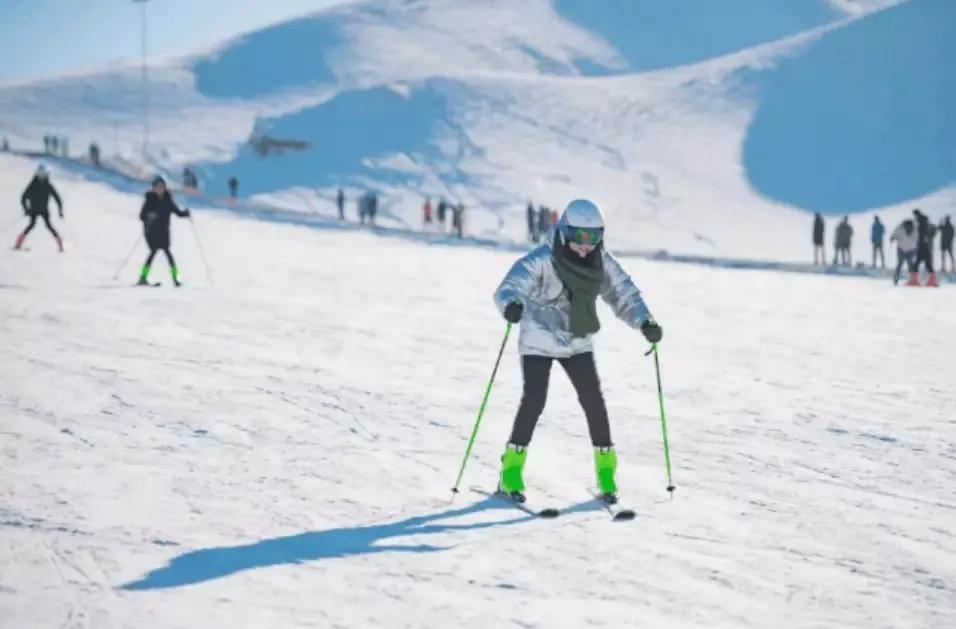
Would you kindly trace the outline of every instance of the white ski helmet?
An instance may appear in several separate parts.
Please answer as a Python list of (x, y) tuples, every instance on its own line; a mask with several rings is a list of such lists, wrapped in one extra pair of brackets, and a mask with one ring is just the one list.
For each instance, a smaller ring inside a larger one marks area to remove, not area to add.
[(565, 226), (589, 228), (592, 229), (603, 229), (605, 225), (602, 213), (596, 204), (589, 200), (583, 199), (577, 199), (570, 202), (564, 211), (559, 223)]

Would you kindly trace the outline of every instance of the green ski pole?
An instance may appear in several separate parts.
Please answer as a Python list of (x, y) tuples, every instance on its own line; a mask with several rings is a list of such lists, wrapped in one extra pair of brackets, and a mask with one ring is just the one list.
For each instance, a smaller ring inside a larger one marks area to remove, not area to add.
[(452, 488), (453, 496), (459, 492), (459, 486), (475, 440), (477, 435), (482, 417), (487, 404), (497, 371), (510, 334), (512, 324), (508, 321), (505, 333), (492, 373), (485, 391), (469, 441), (461, 463), (459, 471), (454, 487)]
[(671, 462), (669, 448), (668, 434), (664, 404), (664, 400), (661, 381), (660, 368), (658, 354), (657, 345), (656, 343), (651, 346), (654, 358), (658, 396), (664, 448), (668, 486), (667, 490), (672, 496), (675, 489), (672, 479)]

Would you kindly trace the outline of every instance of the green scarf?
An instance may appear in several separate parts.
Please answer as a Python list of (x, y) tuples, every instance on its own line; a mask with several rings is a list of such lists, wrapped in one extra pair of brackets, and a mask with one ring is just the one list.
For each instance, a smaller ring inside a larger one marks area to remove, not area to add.
[(559, 234), (556, 234), (552, 249), (552, 259), (556, 273), (569, 293), (571, 308), (570, 325), (572, 337), (580, 338), (599, 331), (600, 323), (597, 315), (596, 300), (600, 293), (603, 280), (603, 261), (600, 245), (584, 258), (579, 257), (571, 250), (566, 251)]

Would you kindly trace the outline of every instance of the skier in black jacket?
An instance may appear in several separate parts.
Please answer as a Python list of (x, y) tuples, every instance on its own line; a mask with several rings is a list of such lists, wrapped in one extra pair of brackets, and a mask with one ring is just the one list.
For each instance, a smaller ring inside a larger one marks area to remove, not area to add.
[(813, 231), (812, 235), (814, 248), (814, 264), (824, 265), (826, 260), (825, 256), (824, 241), (825, 226), (824, 219), (818, 211), (814, 216)]
[(948, 255), (950, 262), (950, 272), (956, 272), (956, 258), (954, 258), (953, 250), (954, 236), (956, 233), (950, 216), (946, 216), (940, 227), (941, 237), (942, 271), (946, 272), (946, 260)]
[(137, 285), (149, 285), (148, 277), (153, 259), (158, 250), (162, 250), (167, 257), (173, 282), (177, 287), (181, 285), (174, 259), (170, 250), (170, 218), (172, 213), (182, 217), (190, 217), (189, 209), (181, 210), (175, 203), (162, 177), (156, 177), (153, 182), (151, 191), (146, 193), (145, 200), (140, 213), (140, 219), (143, 223), (145, 240), (149, 248), (149, 254), (142, 268)]
[(932, 242), (935, 236), (936, 228), (929, 220), (929, 218), (918, 209), (913, 210), (918, 236), (918, 243), (916, 263), (915, 267), (918, 274), (921, 263), (926, 266), (928, 273), (928, 277), (926, 286), (934, 287), (938, 287), (938, 279), (933, 265), (932, 252)]
[(28, 226), (18, 237), (14, 248), (20, 250), (26, 237), (34, 227), (38, 217), (42, 218), (47, 228), (54, 235), (60, 252), (64, 251), (62, 239), (50, 223), (49, 214), (49, 200), (51, 196), (57, 202), (60, 219), (64, 218), (62, 201), (59, 195), (49, 180), (49, 172), (42, 163), (37, 169), (36, 173), (21, 197), (21, 204), (25, 213), (30, 219)]

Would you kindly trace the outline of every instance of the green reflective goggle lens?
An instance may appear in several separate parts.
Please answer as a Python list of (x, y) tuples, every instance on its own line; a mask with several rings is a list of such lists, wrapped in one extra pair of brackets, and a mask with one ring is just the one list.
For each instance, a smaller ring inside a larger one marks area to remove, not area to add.
[(577, 244), (596, 246), (603, 240), (604, 228), (587, 228), (581, 227), (565, 226), (563, 230), (565, 237), (569, 242), (573, 242)]

